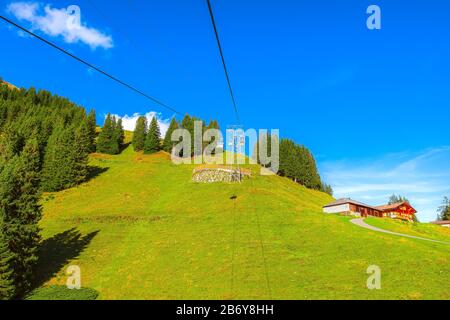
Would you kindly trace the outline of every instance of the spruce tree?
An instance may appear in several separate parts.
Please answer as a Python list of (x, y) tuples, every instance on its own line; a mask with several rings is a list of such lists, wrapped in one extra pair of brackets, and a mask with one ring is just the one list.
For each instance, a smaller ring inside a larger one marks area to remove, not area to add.
[[(203, 144), (203, 149), (204, 151), (206, 147), (211, 144), (214, 145), (214, 148), (212, 152), (210, 153), (214, 155), (216, 153), (216, 149), (219, 141), (216, 141), (216, 139), (214, 136), (211, 141), (204, 141)], [(211, 129), (215, 129), (219, 130), (220, 129), (218, 124), (216, 120), (211, 120), (208, 125), (209, 126), (204, 127), (203, 133), (207, 130)]]
[(4, 223), (2, 232), (9, 241), (9, 250), (12, 255), (10, 262), (15, 289), (18, 296), (23, 296), (31, 287), (33, 276), (33, 270), (37, 261), (37, 254), (38, 244), (40, 240), (38, 223), (41, 217), (42, 210), (39, 204), (39, 166), (40, 162), (39, 149), (36, 138), (33, 138), (28, 141), (20, 155), (16, 155), (4, 166), (0, 176), (0, 212)]
[[(309, 188), (320, 190), (324, 188), (318, 172), (315, 160), (310, 151), (306, 147), (295, 144), (292, 140), (282, 138), (279, 147), (279, 159), (280, 163), (279, 170), (280, 175), (288, 177), (301, 184)], [(330, 192), (332, 190), (326, 189)]]
[(392, 194), (389, 199), (388, 204), (393, 204), (406, 201), (406, 202), (410, 202), (409, 201), (406, 197), (399, 195), (398, 196), (394, 194)]
[(322, 183), (321, 191), (330, 195), (333, 196), (333, 190), (331, 186), (331, 185), (324, 183)]
[[(75, 133), (73, 127), (64, 128), (61, 126), (57, 126), (49, 140), (45, 153), (42, 171), (42, 189), (45, 191), (59, 191), (73, 186), (77, 184), (77, 178), (78, 176), (76, 159), (80, 159), (75, 154), (76, 150), (83, 150), (75, 140)], [(86, 156), (84, 153), (80, 158)]]
[(120, 151), (123, 147), (124, 142), (125, 138), (124, 131), (121, 118), (119, 118), (114, 129), (114, 137), (117, 142), (118, 146)]
[(158, 152), (161, 148), (160, 143), (161, 145), (160, 131), (159, 126), (157, 122), (156, 116), (154, 116), (151, 121), (147, 136), (145, 141), (144, 148), (144, 153), (147, 154)]
[(441, 205), (438, 209), (439, 214), (438, 215), (438, 220), (444, 221), (445, 220), (450, 220), (450, 200), (448, 197), (444, 197), (444, 198)]
[(101, 153), (110, 154), (117, 154), (120, 152), (118, 142), (115, 138), (115, 128), (116, 126), (115, 117), (113, 117), (108, 113), (101, 131), (98, 138), (97, 145), (97, 152)]
[(61, 126), (57, 126), (54, 130), (47, 143), (45, 154), (42, 167), (41, 176), (41, 186), (43, 191), (56, 191), (60, 190), (62, 186), (59, 181), (61, 176), (59, 173), (59, 166), (62, 161), (60, 161), (62, 149), (60, 143), (60, 139), (63, 130)]
[(145, 139), (146, 141), (147, 129), (147, 121), (146, 117), (142, 116), (140, 116), (137, 121), (133, 135), (132, 142), (133, 147), (135, 151), (140, 151), (144, 149)]
[(194, 123), (196, 119), (193, 117), (191, 117), (187, 114), (186, 114), (181, 123), (182, 128), (187, 130), (190, 134), (191, 138), (191, 151), (189, 155), (181, 155), (185, 157), (188, 156), (193, 156), (194, 150)]
[(178, 123), (175, 118), (172, 118), (168, 129), (165, 135), (165, 137), (163, 143), (163, 147), (162, 147), (164, 151), (171, 153), (174, 145), (174, 142), (172, 142), (171, 137), (174, 130), (178, 129)]
[(73, 163), (73, 175), (75, 184), (81, 183), (85, 181), (88, 175), (88, 155), (90, 151), (91, 146), (91, 142), (88, 128), (86, 123), (82, 122), (80, 126), (75, 133), (75, 139), (71, 153), (72, 158), (70, 163)]
[(0, 300), (7, 300), (13, 298), (15, 294), (15, 288), (13, 276), (13, 266), (12, 264), (14, 256), (11, 252), (9, 248), (9, 242), (6, 236), (5, 231), (6, 227), (4, 226), (3, 219), (3, 212), (0, 212)]
[(24, 295), (31, 287), (33, 279), (33, 271), (38, 259), (38, 247), (40, 240), (40, 229), (38, 224), (42, 216), (42, 209), (39, 203), (40, 195), (39, 185), (40, 183), (40, 160), (39, 147), (36, 138), (32, 138), (26, 144), (20, 155), (19, 164), (16, 170), (19, 194), (17, 204), (17, 218), (16, 222), (20, 223), (16, 227), (17, 232), (12, 238), (14, 241), (11, 250), (16, 256), (16, 263), (14, 267), (17, 292), (20, 295)]
[(92, 109), (89, 113), (86, 122), (87, 120), (87, 127), (89, 139), (89, 153), (94, 152), (95, 152), (96, 148), (95, 144), (96, 134), (96, 117), (95, 110)]

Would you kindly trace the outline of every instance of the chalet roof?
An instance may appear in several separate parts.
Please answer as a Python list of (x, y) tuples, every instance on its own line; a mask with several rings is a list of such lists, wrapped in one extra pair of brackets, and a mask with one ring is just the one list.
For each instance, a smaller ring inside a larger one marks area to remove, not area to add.
[(339, 206), (337, 205), (348, 204), (354, 204), (360, 206), (377, 210), (381, 210), (375, 207), (368, 205), (358, 201), (354, 200), (350, 198), (342, 198), (335, 201), (324, 206), (324, 208), (326, 207)]
[(441, 225), (445, 225), (449, 224), (450, 226), (450, 220), (444, 220), (442, 221), (435, 221), (431, 222), (432, 224)]
[(410, 207), (415, 211), (416, 211), (409, 203), (408, 201), (401, 201), (403, 202), (399, 202), (391, 204), (384, 205), (378, 206), (376, 206), (377, 209), (382, 211), (393, 210), (398, 208), (398, 207), (406, 205)]

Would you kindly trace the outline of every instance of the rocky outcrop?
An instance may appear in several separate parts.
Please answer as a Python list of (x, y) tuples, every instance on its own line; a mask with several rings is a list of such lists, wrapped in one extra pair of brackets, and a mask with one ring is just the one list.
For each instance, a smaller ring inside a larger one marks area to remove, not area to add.
[(226, 182), (237, 182), (243, 179), (249, 175), (246, 173), (240, 172), (236, 169), (214, 168), (205, 168), (198, 170), (194, 170), (192, 178), (192, 181), (197, 182), (203, 183)]

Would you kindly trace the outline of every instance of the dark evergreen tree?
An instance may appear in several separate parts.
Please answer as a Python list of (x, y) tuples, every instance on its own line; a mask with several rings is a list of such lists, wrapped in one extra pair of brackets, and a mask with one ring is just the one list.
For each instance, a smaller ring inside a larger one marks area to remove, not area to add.
[(164, 139), (162, 149), (163, 147), (163, 150), (169, 153), (171, 153), (174, 145), (174, 142), (171, 141), (171, 136), (174, 130), (178, 129), (178, 123), (175, 118), (172, 118)]
[(281, 139), (280, 143), (279, 156), (279, 174), (283, 176), (290, 177), (294, 177), (295, 175), (294, 164), (295, 160), (294, 155), (295, 145), (293, 141), (288, 139)]
[[(51, 94), (47, 91), (41, 89), (38, 93), (33, 89), (28, 90), (22, 89), (10, 89), (6, 86), (0, 88), (0, 110), (6, 110), (6, 119), (0, 128), (0, 136), (8, 135), (14, 154), (18, 154), (23, 149), (25, 142), (28, 137), (36, 137), (38, 142), (41, 158), (41, 162), (46, 159), (47, 150), (55, 150), (55, 143), (49, 143), (52, 136), (57, 136), (61, 135), (61, 128), (71, 128), (72, 132), (70, 134), (72, 139), (74, 131), (84, 122), (90, 129), (90, 146), (95, 136), (95, 113), (91, 111), (88, 118), (84, 109), (75, 105), (66, 99)], [(71, 186), (77, 183), (78, 175), (74, 175), (71, 170), (58, 170), (59, 174), (67, 174), (58, 178), (61, 181), (66, 181), (65, 185)], [(61, 156), (61, 163), (68, 163), (72, 169), (76, 166), (65, 158), (78, 158), (83, 166), (88, 158), (76, 157), (69, 152), (66, 156)], [(81, 141), (72, 140), (70, 150), (74, 149)], [(47, 172), (49, 178), (52, 172)], [(90, 149), (89, 152), (94, 150)]]
[[(211, 144), (214, 145), (214, 149), (211, 154), (215, 154), (219, 141), (216, 141), (216, 138), (214, 137), (210, 140), (212, 141), (204, 141), (203, 144), (203, 151), (206, 147), (206, 146)], [(207, 130), (211, 129), (215, 129), (220, 130), (218, 123), (216, 120), (211, 120), (208, 125), (209, 126), (204, 126), (204, 130), (203, 133)]]
[(161, 148), (161, 142), (160, 131), (156, 116), (154, 116), (151, 121), (147, 136), (145, 141), (144, 148), (144, 153), (149, 154), (157, 152), (162, 149)]
[(133, 147), (135, 151), (143, 151), (147, 133), (147, 121), (146, 117), (142, 116), (140, 116), (137, 121), (133, 135), (132, 142)]
[(88, 128), (86, 122), (82, 122), (79, 128), (75, 132), (75, 139), (72, 150), (71, 155), (72, 156), (71, 163), (73, 163), (73, 175), (75, 184), (81, 183), (85, 181), (88, 175), (88, 155), (92, 147), (91, 143), (91, 139)]
[(16, 155), (4, 166), (0, 176), (0, 210), (4, 224), (3, 234), (9, 241), (9, 249), (12, 255), (11, 264), (13, 272), (12, 277), (16, 290), (17, 296), (22, 296), (30, 289), (33, 278), (33, 270), (37, 260), (37, 254), (38, 244), (40, 240), (38, 223), (41, 217), (41, 208), (39, 204), (39, 167), (40, 161), (39, 150), (37, 139), (34, 138), (28, 141), (20, 155)]
[(16, 231), (19, 231), (13, 237), (11, 251), (18, 257), (15, 260), (16, 264), (14, 268), (15, 274), (17, 293), (22, 296), (31, 288), (33, 277), (33, 271), (38, 259), (38, 247), (40, 240), (40, 229), (38, 224), (42, 216), (42, 209), (39, 203), (40, 195), (40, 156), (38, 143), (36, 138), (32, 138), (26, 144), (20, 156), (19, 165), (16, 170), (20, 193), (18, 199), (17, 205), (18, 223)]
[(310, 151), (303, 146), (296, 145), (292, 140), (286, 139), (281, 139), (279, 147), (279, 162), (280, 160), (279, 174), (288, 177), (301, 184), (309, 188), (320, 190), (324, 187), (323, 186), (317, 169), (315, 160)]
[(41, 217), (41, 209), (39, 205), (40, 191), (40, 179), (43, 191), (55, 191), (70, 187), (85, 180), (87, 169), (88, 152), (93, 151), (92, 146), (95, 135), (95, 114), (92, 110), (88, 117), (85, 110), (64, 98), (52, 95), (48, 91), (31, 89), (13, 89), (9, 86), (0, 86), (0, 298), (21, 297), (28, 291), (33, 280), (33, 269), (37, 260), (37, 248), (40, 241), (38, 223)]
[(326, 193), (332, 196), (333, 196), (333, 190), (331, 186), (331, 185), (324, 183), (322, 185), (321, 191)]
[[(77, 141), (75, 137), (74, 127), (65, 128), (57, 127), (49, 140), (43, 163), (42, 176), (42, 189), (45, 191), (57, 191), (74, 186), (78, 183), (84, 180), (77, 171), (81, 168), (85, 168), (87, 161), (87, 153), (84, 151), (86, 146), (82, 141)], [(82, 163), (77, 163), (82, 159)], [(75, 152), (81, 152), (78, 154)]]
[(409, 201), (406, 197), (399, 195), (398, 195), (392, 194), (389, 199), (388, 204), (393, 204), (403, 202), (409, 202)]
[(3, 212), (0, 212), (0, 300), (6, 300), (10, 299), (14, 297), (16, 292), (14, 283), (13, 272), (13, 262), (14, 256), (9, 248), (9, 243), (8, 239), (5, 234), (6, 228), (3, 222)]
[(114, 131), (114, 136), (119, 146), (120, 151), (123, 147), (125, 139), (125, 136), (121, 118), (120, 117), (117, 121)]
[[(191, 151), (189, 156), (192, 156), (194, 153), (194, 123), (196, 119), (197, 118), (191, 117), (190, 117), (187, 113), (183, 119), (182, 118), (181, 126), (182, 128), (187, 130), (190, 134), (191, 138)], [(182, 155), (185, 156), (187, 155)]]
[(101, 131), (98, 137), (97, 146), (97, 152), (101, 153), (110, 154), (118, 154), (120, 151), (118, 142), (115, 134), (115, 130), (116, 124), (115, 117), (113, 117), (108, 113)]
[(88, 117), (87, 118), (87, 127), (89, 139), (89, 153), (97, 151), (96, 150), (95, 142), (96, 136), (96, 117), (95, 110), (92, 109), (89, 113)]
[(444, 221), (445, 220), (450, 220), (450, 200), (448, 197), (444, 197), (442, 204), (439, 208), (438, 211), (439, 212), (438, 216), (438, 220)]

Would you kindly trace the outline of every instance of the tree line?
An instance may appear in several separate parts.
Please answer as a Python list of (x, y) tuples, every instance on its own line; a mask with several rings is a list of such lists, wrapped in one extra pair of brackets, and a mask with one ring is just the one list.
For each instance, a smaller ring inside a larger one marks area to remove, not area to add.
[[(180, 123), (174, 118), (172, 118), (168, 128), (163, 139), (162, 139), (159, 125), (155, 116), (152, 119), (150, 125), (148, 125), (146, 117), (142, 116), (138, 118), (133, 135), (132, 144), (135, 151), (142, 151), (146, 154), (149, 154), (157, 152), (161, 150), (171, 153), (176, 142), (173, 142), (171, 138), (174, 131), (179, 128), (185, 129), (190, 133), (191, 139), (191, 151), (190, 156), (194, 156), (194, 123), (201, 120), (202, 132), (204, 132), (208, 129), (220, 129), (217, 120), (211, 120), (207, 126), (206, 122), (198, 118), (186, 114)], [(205, 148), (206, 141), (203, 146)], [(181, 153), (179, 156), (183, 156)]]
[[(135, 151), (142, 151), (147, 154), (156, 152), (162, 150), (171, 153), (175, 142), (171, 142), (171, 136), (174, 130), (178, 128), (184, 128), (190, 133), (191, 139), (191, 151), (189, 156), (195, 156), (194, 151), (194, 125), (195, 121), (201, 121), (202, 133), (209, 129), (216, 129), (221, 130), (217, 120), (211, 120), (207, 126), (204, 120), (186, 114), (180, 123), (173, 117), (163, 140), (161, 140), (160, 130), (155, 116), (148, 127), (146, 117), (142, 116), (137, 119), (132, 142)], [(322, 191), (332, 195), (333, 193), (332, 187), (322, 181), (317, 168), (315, 160), (311, 152), (305, 146), (299, 145), (289, 139), (282, 138), (279, 142), (280, 165), (278, 174), (290, 178), (296, 182), (305, 186), (308, 188)], [(271, 155), (271, 138), (269, 134), (267, 136), (267, 152)], [(255, 147), (256, 156), (258, 153), (258, 143)], [(203, 148), (210, 142), (203, 142)], [(261, 162), (257, 156), (257, 162), (264, 166)]]
[(97, 142), (96, 147), (97, 152), (102, 153), (115, 155), (120, 153), (124, 146), (124, 141), (125, 137), (122, 123), (122, 119), (115, 119), (117, 118), (108, 113), (105, 119), (104, 124), (99, 134)]
[(88, 154), (95, 150), (95, 111), (86, 114), (85, 109), (63, 98), (44, 90), (37, 91), (33, 88), (27, 89), (11, 89), (4, 85), (0, 85), (0, 299), (22, 297), (31, 289), (33, 282), (33, 271), (38, 258), (37, 252), (40, 239), (40, 231), (38, 225), (42, 212), (39, 201), (42, 191), (57, 191), (74, 186), (86, 180), (89, 174)]
[[(279, 169), (277, 173), (278, 175), (286, 177), (308, 188), (322, 191), (331, 195), (333, 194), (332, 187), (322, 181), (318, 171), (315, 159), (309, 149), (302, 145), (297, 144), (293, 140), (286, 138), (279, 139), (279, 137), (274, 137), (274, 141), (278, 144), (279, 150)], [(272, 137), (268, 132), (264, 138), (265, 141), (261, 142), (261, 137), (258, 138), (258, 142), (255, 146), (253, 153), (253, 155), (257, 162), (263, 166), (267, 167), (270, 164), (264, 164), (259, 157), (259, 147), (261, 143), (265, 144), (268, 156), (272, 154)]]

